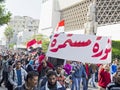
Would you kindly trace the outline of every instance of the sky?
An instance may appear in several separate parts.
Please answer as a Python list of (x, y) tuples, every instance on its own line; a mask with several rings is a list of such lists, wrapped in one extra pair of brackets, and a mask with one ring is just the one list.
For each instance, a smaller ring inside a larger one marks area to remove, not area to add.
[[(40, 19), (40, 11), (41, 9), (40, 8), (41, 0), (5, 0), (5, 6), (7, 7), (5, 7), (8, 12), (9, 10), (12, 14), (12, 17), (17, 16), (15, 15), (20, 16), (29, 16), (35, 19)], [(3, 33), (4, 31), (4, 26), (3, 26), (1, 27), (0, 28), (0, 39), (5, 36), (4, 35)]]
[(41, 0), (7, 0), (5, 1), (6, 9), (12, 13), (12, 16), (17, 16), (15, 15), (24, 16), (28, 16), (32, 17), (36, 19), (40, 19), (40, 6)]

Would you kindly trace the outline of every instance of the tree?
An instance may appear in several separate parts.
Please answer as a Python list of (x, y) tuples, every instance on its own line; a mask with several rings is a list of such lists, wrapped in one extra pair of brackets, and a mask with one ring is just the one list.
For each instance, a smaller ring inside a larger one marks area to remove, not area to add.
[[(28, 39), (28, 41), (35, 38), (37, 41), (42, 40), (42, 47), (44, 52), (46, 52), (48, 48), (50, 41), (48, 37), (44, 35), (40, 34), (36, 35), (35, 34), (32, 38)], [(26, 41), (26, 43), (27, 43), (27, 42)]]
[(4, 34), (8, 42), (8, 46), (10, 43), (10, 41), (13, 36), (13, 29), (9, 26), (5, 28), (5, 30)]
[(112, 41), (112, 59), (116, 58), (120, 59), (120, 41)]
[(40, 34), (34, 36), (32, 37), (36, 37), (35, 38), (37, 41), (42, 40), (42, 45), (43, 51), (45, 51), (46, 52), (48, 48), (50, 42), (48, 37), (44, 35)]
[(6, 24), (10, 21), (11, 13), (8, 11), (6, 11), (5, 6), (3, 4), (4, 0), (0, 0), (0, 26), (4, 24)]

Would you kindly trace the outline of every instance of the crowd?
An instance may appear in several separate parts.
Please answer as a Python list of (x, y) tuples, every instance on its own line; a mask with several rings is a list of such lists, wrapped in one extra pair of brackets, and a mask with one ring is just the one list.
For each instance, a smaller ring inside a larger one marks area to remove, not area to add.
[(78, 62), (79, 61), (64, 60), (64, 63), (59, 64), (55, 66), (54, 63), (53, 63), (49, 61), (49, 57), (46, 57), (45, 53), (44, 53), (40, 47), (32, 52), (19, 51), (15, 52), (7, 50), (3, 52), (0, 53), (0, 86), (4, 85), (8, 90), (68, 90), (66, 89), (73, 90), (80, 90), (82, 85), (83, 90), (88, 90), (88, 85), (90, 85), (94, 88), (98, 88), (98, 90), (120, 90), (120, 67), (117, 58), (110, 64), (94, 64)]

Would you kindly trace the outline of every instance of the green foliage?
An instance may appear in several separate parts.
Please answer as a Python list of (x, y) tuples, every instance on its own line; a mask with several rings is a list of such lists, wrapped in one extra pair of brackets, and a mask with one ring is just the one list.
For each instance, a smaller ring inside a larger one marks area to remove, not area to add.
[[(37, 41), (43, 40), (42, 41), (42, 47), (44, 52), (46, 52), (48, 48), (49, 44), (49, 42), (50, 42), (48, 37), (44, 35), (40, 34), (39, 35), (35, 35), (31, 38), (28, 40), (28, 41), (35, 38)], [(27, 43), (27, 42), (26, 41), (26, 43)]]
[(42, 45), (43, 51), (45, 51), (46, 52), (48, 48), (49, 44), (49, 38), (47, 36), (40, 34), (41, 35), (36, 35), (35, 38), (37, 41), (42, 40)]
[(10, 21), (11, 13), (9, 11), (7, 12), (4, 5), (1, 3), (5, 0), (0, 0), (0, 26), (4, 24), (6, 24)]
[(112, 41), (112, 59), (117, 58), (119, 58), (120, 60), (120, 41)]
[(0, 0), (0, 3), (4, 2), (6, 0)]
[(9, 43), (9, 48), (12, 49), (14, 48), (15, 43), (11, 43), (10, 45)]
[(6, 27), (4, 34), (8, 41), (10, 41), (13, 36), (13, 29), (12, 28), (8, 26), (9, 27)]

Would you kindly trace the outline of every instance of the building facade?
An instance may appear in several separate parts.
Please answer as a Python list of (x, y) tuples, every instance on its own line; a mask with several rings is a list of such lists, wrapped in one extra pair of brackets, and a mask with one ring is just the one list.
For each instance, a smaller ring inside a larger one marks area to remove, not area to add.
[[(102, 35), (98, 33), (102, 31), (104, 34), (104, 30), (103, 29), (105, 28), (107, 32), (107, 28), (108, 28), (108, 29), (109, 35), (110, 36), (112, 35), (112, 31), (114, 31), (107, 27), (111, 27), (113, 25), (113, 27), (117, 27), (115, 25), (120, 26), (120, 1), (118, 0), (43, 0), (41, 7), (51, 8), (51, 10), (46, 9), (42, 8), (41, 13), (41, 14), (45, 14), (43, 15), (45, 16), (41, 15), (40, 21), (41, 19), (40, 26), (45, 26), (41, 28), (42, 31), (47, 32), (54, 31), (55, 27), (59, 21), (64, 19), (65, 21), (65, 32), (76, 32), (76, 31), (82, 34), (84, 34), (84, 25), (87, 21), (87, 17), (88, 9), (90, 8), (88, 8), (91, 3), (95, 2), (95, 19), (98, 24), (97, 34), (100, 35)], [(120, 33), (120, 29), (116, 28), (116, 35), (119, 31)], [(47, 20), (52, 23), (45, 24), (46, 20)], [(49, 19), (46, 19), (42, 20), (43, 17), (49, 17)], [(52, 14), (50, 16), (48, 13), (48, 12)], [(50, 27), (47, 26), (51, 25), (50, 26)], [(51, 5), (49, 4), (52, 3)]]
[(14, 33), (12, 41), (13, 42), (17, 44), (20, 44), (24, 42), (29, 38), (31, 37), (29, 36), (32, 36), (38, 32), (39, 26), (39, 19), (34, 19), (30, 17), (26, 16), (17, 16), (13, 17), (10, 21), (8, 25), (9, 26), (12, 28)]

